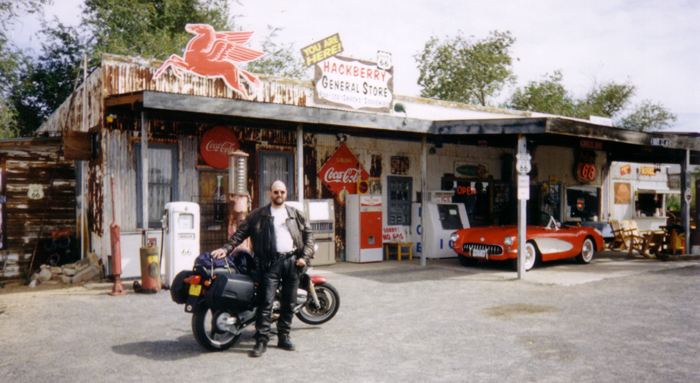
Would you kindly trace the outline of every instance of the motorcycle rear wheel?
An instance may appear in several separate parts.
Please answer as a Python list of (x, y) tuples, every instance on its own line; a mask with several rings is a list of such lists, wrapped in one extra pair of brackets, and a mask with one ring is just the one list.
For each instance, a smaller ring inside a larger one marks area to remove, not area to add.
[[(192, 318), (192, 328), (193, 334), (197, 342), (204, 348), (211, 351), (223, 351), (228, 349), (237, 343), (240, 339), (241, 333), (236, 334), (226, 331), (222, 331), (216, 324), (217, 320), (221, 321), (228, 314), (224, 312), (215, 311), (204, 305), (200, 305), (194, 310)], [(238, 327), (238, 324), (233, 325)]]
[(340, 303), (340, 298), (336, 289), (331, 285), (327, 283), (322, 283), (314, 286), (321, 307), (314, 307), (315, 305), (312, 298), (309, 297), (307, 302), (296, 315), (298, 319), (305, 323), (312, 325), (320, 325), (332, 319), (338, 311)]

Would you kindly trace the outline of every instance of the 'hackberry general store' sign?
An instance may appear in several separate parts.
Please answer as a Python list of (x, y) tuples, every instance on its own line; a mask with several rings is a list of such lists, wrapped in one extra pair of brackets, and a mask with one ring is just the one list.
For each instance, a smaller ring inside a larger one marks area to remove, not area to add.
[(315, 75), (314, 100), (316, 104), (348, 107), (359, 110), (369, 110), (388, 113), (391, 109), (393, 98), (393, 70), (385, 70), (378, 68), (376, 63), (337, 56), (333, 56), (315, 65)]

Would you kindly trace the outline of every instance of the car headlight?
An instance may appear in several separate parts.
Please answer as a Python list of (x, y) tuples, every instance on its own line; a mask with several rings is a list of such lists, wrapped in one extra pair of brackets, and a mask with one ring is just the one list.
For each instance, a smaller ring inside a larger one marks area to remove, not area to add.
[(451, 234), (450, 239), (453, 243), (456, 243), (458, 241), (459, 237), (459, 236), (456, 232)]
[(510, 236), (506, 236), (503, 241), (506, 246), (511, 246), (513, 243), (513, 238)]

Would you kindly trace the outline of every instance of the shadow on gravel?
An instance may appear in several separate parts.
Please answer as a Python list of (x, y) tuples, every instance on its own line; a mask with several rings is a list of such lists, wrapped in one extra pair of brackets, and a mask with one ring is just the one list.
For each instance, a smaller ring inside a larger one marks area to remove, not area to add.
[(670, 269), (655, 271), (655, 273), (662, 274), (678, 276), (695, 277), (700, 276), (700, 267), (694, 265), (691, 266), (687, 266), (679, 268)]
[(183, 335), (175, 341), (147, 341), (123, 344), (113, 346), (112, 349), (115, 353), (123, 355), (132, 355), (156, 361), (175, 361), (199, 356), (199, 355), (206, 351), (198, 345), (192, 335)]
[(463, 276), (466, 274), (472, 274), (475, 272), (465, 268), (464, 271), (426, 266), (419, 268), (411, 267), (374, 270), (353, 271), (349, 272), (336, 271), (336, 273), (347, 276), (365, 279), (385, 283), (406, 283), (430, 280), (440, 280)]

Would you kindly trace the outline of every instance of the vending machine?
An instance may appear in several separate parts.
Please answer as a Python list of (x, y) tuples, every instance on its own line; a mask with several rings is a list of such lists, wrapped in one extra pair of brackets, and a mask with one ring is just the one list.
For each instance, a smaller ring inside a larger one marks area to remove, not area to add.
[(193, 269), (194, 261), (200, 253), (200, 209), (198, 204), (190, 202), (170, 202), (165, 205), (163, 253), (163, 266), (164, 270), (163, 277), (163, 285), (169, 287), (175, 277), (180, 271)]
[(346, 236), (345, 257), (346, 261), (359, 263), (372, 262), (378, 262), (383, 260), (382, 235), (382, 195), (364, 195), (352, 194), (346, 196)]

